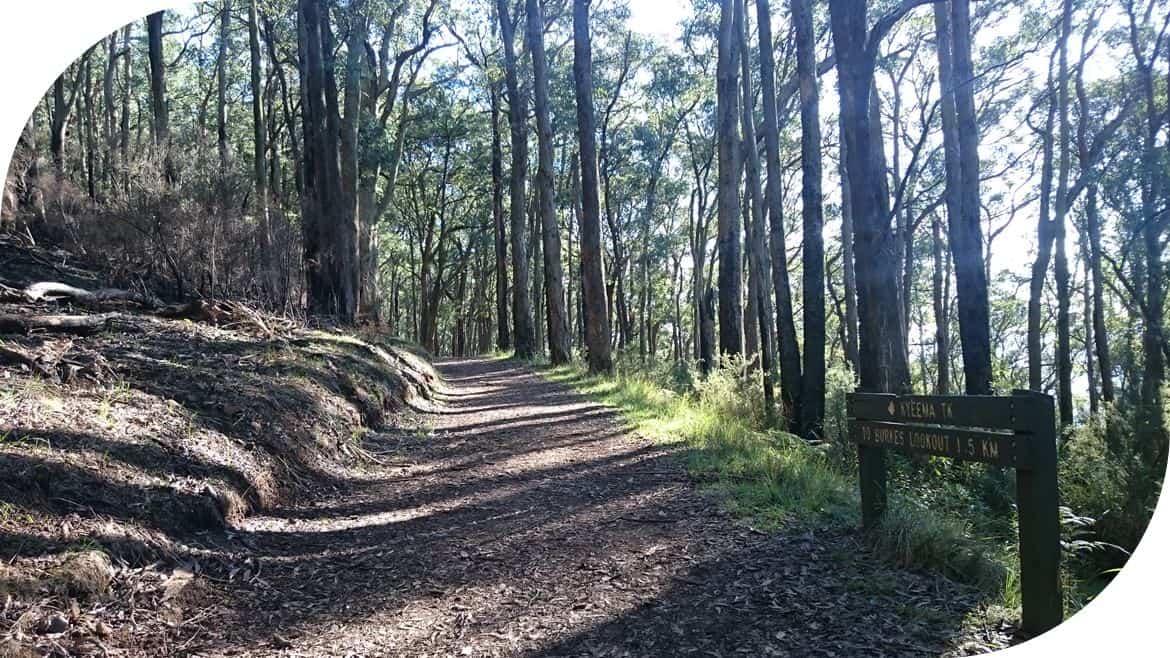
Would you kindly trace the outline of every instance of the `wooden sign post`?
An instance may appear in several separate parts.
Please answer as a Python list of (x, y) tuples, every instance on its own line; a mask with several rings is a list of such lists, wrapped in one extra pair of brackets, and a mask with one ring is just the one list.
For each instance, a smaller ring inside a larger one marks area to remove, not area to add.
[(1031, 391), (1016, 391), (1010, 396), (926, 396), (856, 393), (847, 396), (849, 438), (858, 445), (859, 470), (863, 528), (870, 529), (879, 523), (887, 505), (885, 451), (889, 449), (985, 463), (1012, 468), (1016, 471), (1023, 632), (1035, 636), (1059, 624), (1064, 619), (1059, 569), (1060, 547), (1054, 409), (1051, 397)]

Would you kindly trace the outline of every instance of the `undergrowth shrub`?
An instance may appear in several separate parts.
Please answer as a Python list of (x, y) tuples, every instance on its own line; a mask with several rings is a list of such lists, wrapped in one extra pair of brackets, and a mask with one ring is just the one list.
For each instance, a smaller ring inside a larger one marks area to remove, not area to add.
[(1071, 566), (1070, 578), (1075, 579), (1074, 586), (1083, 586), (1092, 594), (1123, 566), (1140, 541), (1148, 525), (1162, 487), (1165, 468), (1165, 445), (1159, 445), (1166, 433), (1165, 402), (1167, 392), (1163, 389), (1160, 402), (1149, 409), (1137, 409), (1127, 414), (1110, 405), (1100, 414), (1072, 432), (1063, 446), (1060, 456), (1060, 482), (1065, 551)]
[(1132, 435), (1128, 441), (1123, 440), (1121, 454), (1126, 458), (1123, 462), (1127, 472), (1129, 486), (1123, 516), (1117, 529), (1118, 539), (1123, 545), (1136, 547), (1145, 531), (1158, 500), (1166, 473), (1168, 452), (1167, 437), (1170, 433), (1170, 387), (1163, 387), (1153, 404), (1137, 408), (1133, 413), (1133, 424)]
[[(125, 164), (116, 181), (103, 181), (94, 194), (69, 178), (57, 177), (49, 167), (39, 167), (39, 174), (19, 180), (22, 189), (35, 190), (43, 197), (44, 221), (32, 217), (34, 210), (25, 202), (23, 210), (38, 242), (61, 245), (71, 251), (100, 261), (109, 278), (100, 285), (150, 290), (168, 300), (195, 297), (244, 299), (287, 311), (300, 293), (300, 228), (276, 198), (269, 205), (268, 233), (256, 211), (247, 175), (234, 169), (225, 176), (209, 163), (215, 152), (196, 149), (184, 154), (185, 173), (176, 181), (165, 180), (161, 155), (149, 148)], [(267, 241), (270, 246), (266, 259), (261, 246)]]
[(828, 441), (830, 454), (837, 466), (847, 471), (855, 468), (856, 456), (855, 446), (849, 441), (847, 434), (847, 410), (846, 395), (855, 389), (855, 375), (846, 365), (835, 365), (826, 371), (826, 393), (823, 437)]
[(695, 386), (699, 405), (718, 417), (737, 420), (752, 429), (763, 429), (765, 422), (762, 382), (759, 376), (744, 376), (750, 365), (741, 357), (723, 358), (719, 367), (714, 369)]
[(1134, 534), (1132, 520), (1126, 517), (1126, 496), (1129, 474), (1126, 464), (1129, 456), (1116, 454), (1107, 446), (1108, 423), (1123, 422), (1118, 418), (1108, 420), (1099, 417), (1077, 428), (1065, 443), (1059, 460), (1059, 484), (1062, 503), (1082, 517), (1093, 519), (1092, 527), (1099, 535), (1119, 542)]
[(1002, 549), (994, 543), (978, 536), (970, 525), (953, 517), (939, 514), (917, 499), (898, 496), (893, 498), (880, 526), (870, 537), (875, 549), (881, 554), (903, 567), (920, 568), (941, 573), (954, 580), (971, 584), (987, 592), (1001, 593), (1010, 579), (1006, 547)]

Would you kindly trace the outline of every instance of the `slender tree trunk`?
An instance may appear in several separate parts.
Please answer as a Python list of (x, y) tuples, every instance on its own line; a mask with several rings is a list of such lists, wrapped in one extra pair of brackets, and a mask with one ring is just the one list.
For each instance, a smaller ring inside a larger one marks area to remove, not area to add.
[(153, 124), (153, 142), (156, 150), (162, 153), (164, 174), (169, 184), (176, 182), (177, 176), (170, 151), (169, 110), (166, 94), (165, 67), (162, 42), (163, 24), (163, 12), (158, 12), (147, 16), (149, 66)]
[(985, 271), (979, 188), (978, 130), (974, 97), (974, 77), (971, 49), (970, 0), (950, 0), (951, 66), (949, 86), (953, 91), (958, 142), (958, 167), (961, 183), (957, 195), (960, 215), (948, 221), (950, 244), (955, 262), (960, 338), (962, 344), (966, 393), (974, 395), (990, 394), (992, 383), (988, 285)]
[(117, 69), (118, 49), (118, 35), (115, 31), (106, 39), (107, 49), (107, 60), (103, 78), (102, 97), (104, 112), (103, 137), (104, 141), (103, 160), (103, 179), (107, 188), (111, 191), (116, 189), (115, 171), (117, 167), (116, 151), (117, 147), (117, 135), (116, 131), (117, 113), (117, 107), (114, 96), (114, 87)]
[(339, 145), (341, 206), (337, 219), (336, 284), (340, 321), (349, 324), (356, 322), (360, 304), (361, 272), (359, 246), (360, 219), (359, 198), (359, 124), (362, 111), (362, 73), (365, 66), (365, 45), (367, 26), (365, 11), (365, 0), (354, 0), (347, 13), (349, 22), (345, 71), (344, 106)]
[(85, 66), (89, 59), (88, 51), (82, 61), (78, 62), (70, 91), (66, 94), (66, 78), (69, 74), (68, 70), (56, 79), (53, 86), (51, 110), (49, 118), (50, 124), (50, 153), (54, 170), (57, 176), (64, 176), (65, 170), (65, 142), (67, 129), (75, 108), (78, 92), (83, 86), (82, 82)]
[(759, 40), (761, 89), (763, 101), (763, 126), (766, 165), (765, 202), (770, 228), (769, 235), (772, 284), (776, 302), (776, 331), (783, 411), (793, 430), (797, 430), (801, 411), (801, 358), (797, 338), (787, 263), (787, 252), (783, 219), (782, 168), (780, 151), (774, 50), (771, 23), (771, 12), (768, 0), (756, 0)]
[(739, 183), (742, 167), (740, 155), (738, 120), (738, 73), (740, 53), (738, 31), (743, 19), (736, 0), (721, 0), (721, 12), (718, 45), (717, 88), (717, 115), (719, 182), (718, 194), (719, 308), (719, 336), (720, 352), (726, 356), (743, 354), (742, 234)]
[(83, 163), (86, 177), (88, 195), (93, 202), (97, 200), (97, 154), (96, 115), (94, 107), (93, 75), (92, 70), (92, 58), (86, 58), (84, 65), (84, 91), (81, 97), (83, 105), (79, 118), (83, 130), (79, 130), (79, 135), (83, 136), (84, 142), (84, 159)]
[(1049, 82), (1049, 104), (1045, 125), (1041, 131), (1042, 153), (1039, 215), (1037, 229), (1037, 254), (1031, 269), (1027, 315), (1027, 340), (1029, 388), (1037, 392), (1043, 390), (1041, 325), (1042, 317), (1043, 289), (1052, 252), (1053, 234), (1050, 212), (1054, 154), (1053, 131), (1058, 104), (1050, 75)]
[(1098, 206), (1098, 192), (1095, 184), (1089, 188), (1085, 204), (1089, 251), (1088, 265), (1090, 269), (1092, 285), (1092, 332), (1100, 379), (1100, 388), (1102, 401), (1110, 405), (1115, 399), (1112, 371), (1113, 369), (1105, 320), (1104, 282), (1102, 267), (1101, 227)]
[(765, 417), (769, 425), (774, 424), (775, 406), (774, 340), (772, 330), (773, 305), (766, 281), (771, 271), (770, 255), (765, 245), (764, 217), (765, 207), (761, 183), (761, 168), (755, 132), (754, 97), (752, 90), (745, 1), (738, 0), (737, 12), (743, 14), (738, 23), (741, 52), (741, 86), (742, 92), (741, 125), (743, 132), (743, 145), (746, 174), (745, 181), (748, 191), (747, 205), (749, 212), (744, 213), (748, 221), (749, 245), (749, 300), (754, 313), (747, 316), (745, 322), (757, 327), (758, 343), (763, 383)]
[(630, 311), (626, 285), (627, 279), (627, 274), (630, 269), (630, 259), (623, 249), (621, 258), (617, 259), (616, 272), (616, 285), (614, 294), (615, 298), (617, 315), (619, 322), (618, 346), (623, 350), (628, 347), (633, 333), (633, 319)]
[(807, 0), (792, 0), (792, 15), (795, 28), (801, 116), (802, 217), (803, 231), (803, 307), (804, 363), (801, 387), (801, 405), (800, 434), (810, 440), (820, 438), (823, 428), (825, 401), (825, 324), (823, 216), (821, 182), (821, 147), (819, 101), (811, 3)]
[(684, 352), (683, 335), (682, 298), (684, 285), (682, 276), (681, 257), (675, 256), (673, 260), (672, 289), (673, 306), (672, 329), (672, 361), (677, 364), (682, 362)]
[(509, 313), (508, 295), (507, 230), (504, 214), (503, 193), (502, 146), (499, 126), (500, 104), (499, 82), (492, 82), (490, 89), (492, 133), (491, 173), (492, 181), (492, 210), (495, 242), (496, 270), (497, 348), (501, 350), (511, 350), (511, 321)]
[[(917, 259), (915, 253), (915, 242), (917, 225), (914, 221), (913, 203), (911, 199), (904, 202), (899, 222), (901, 226), (900, 232), (902, 259), (901, 281), (900, 292), (902, 303), (902, 322), (906, 330), (906, 336), (908, 341), (911, 323), (911, 316), (914, 299), (914, 286), (917, 276)], [(907, 186), (906, 194), (910, 194), (910, 182)], [(909, 345), (907, 345), (907, 353), (909, 353)]]
[(946, 306), (946, 298), (949, 293), (946, 289), (944, 279), (946, 275), (940, 221), (937, 215), (933, 215), (931, 224), (933, 264), (932, 281), (933, 304), (935, 323), (936, 375), (935, 393), (939, 395), (947, 395), (950, 391), (949, 383), (950, 379), (949, 364), (950, 354), (948, 325), (949, 321)]
[[(751, 244), (745, 244), (744, 268), (746, 272), (747, 286), (745, 298), (743, 322), (744, 330), (744, 347), (743, 354), (748, 364), (748, 373), (756, 372), (755, 360), (760, 351), (760, 337), (759, 328), (755, 321), (759, 314), (757, 309), (758, 303), (756, 288), (760, 274), (754, 267)], [(746, 234), (747, 240), (751, 240), (753, 229), (750, 183), (745, 175), (743, 195), (741, 203), (741, 218)], [(741, 145), (743, 152), (741, 156), (746, 165), (748, 147), (746, 138)]]
[(133, 82), (131, 75), (133, 60), (133, 52), (131, 43), (132, 29), (132, 24), (128, 24), (123, 28), (122, 37), (123, 56), (122, 67), (122, 86), (119, 137), (119, 152), (123, 178), (122, 182), (124, 190), (128, 193), (130, 184), (129, 171), (130, 117), (130, 100), (133, 88)]
[(1067, 42), (1072, 20), (1072, 0), (1064, 0), (1063, 8), (1060, 64), (1059, 119), (1059, 155), (1053, 224), (1054, 258), (1054, 270), (1057, 293), (1057, 338), (1056, 355), (1058, 390), (1058, 408), (1061, 427), (1066, 431), (1070, 430), (1073, 420), (1070, 308), (1071, 299), (1070, 276), (1066, 245), (1066, 227), (1069, 202), (1069, 181), (1071, 162), (1071, 135), (1069, 115), (1069, 85), (1067, 59)]
[(216, 62), (217, 96), (217, 144), (220, 163), (220, 173), (222, 179), (227, 177), (230, 165), (229, 144), (227, 126), (227, 103), (226, 99), (227, 83), (227, 60), (229, 48), (231, 9), (231, 0), (224, 0), (219, 16), (218, 56)]
[(1090, 415), (1096, 417), (1100, 410), (1100, 395), (1096, 371), (1096, 361), (1094, 351), (1092, 312), (1093, 308), (1091, 278), (1091, 253), (1085, 231), (1079, 230), (1080, 236), (1078, 243), (1084, 274), (1083, 284), (1081, 288), (1083, 309), (1082, 318), (1083, 343), (1085, 359), (1086, 375), (1090, 406)]
[(489, 353), (491, 349), (492, 340), (490, 303), (487, 298), (487, 288), (494, 265), (485, 248), (490, 236), (483, 235), (477, 249), (477, 264), (473, 295), (476, 321), (475, 334), (476, 355), (483, 355)]
[(466, 263), (460, 268), (456, 290), (456, 327), (453, 338), (453, 354), (458, 357), (466, 357), (466, 319), (470, 314), (465, 304), (467, 272)]
[(322, 207), (323, 220), (318, 227), (324, 236), (323, 241), (328, 247), (323, 252), (323, 261), (328, 270), (330, 314), (341, 318), (346, 315), (345, 301), (339, 297), (343, 283), (339, 280), (346, 255), (346, 246), (340, 243), (348, 204), (345, 185), (342, 180), (342, 122), (339, 91), (336, 76), (337, 69), (336, 58), (338, 51), (330, 17), (332, 6), (328, 0), (315, 0), (318, 8), (320, 48), (322, 60), (324, 108), (323, 123), (324, 129), (320, 135), (324, 156), (322, 160), (324, 177), (328, 191)]
[(611, 372), (613, 367), (610, 346), (610, 325), (607, 309), (601, 237), (599, 191), (596, 137), (596, 122), (593, 102), (592, 53), (589, 29), (589, 0), (574, 0), (573, 9), (574, 56), (573, 66), (576, 102), (582, 190), (581, 253), (580, 260), (583, 272), (583, 321), (586, 332), (587, 357), (591, 373)]
[(497, 10), (504, 47), (505, 79), (508, 97), (508, 116), (511, 136), (510, 213), (513, 283), (512, 307), (515, 353), (518, 358), (529, 359), (535, 356), (535, 328), (529, 286), (529, 270), (526, 256), (527, 252), (525, 200), (525, 184), (528, 148), (527, 133), (527, 103), (520, 90), (514, 46), (514, 27), (509, 14), (508, 0), (496, 0)]
[[(274, 298), (277, 286), (273, 268), (272, 251), (272, 233), (269, 215), (269, 196), (268, 191), (266, 130), (263, 98), (261, 92), (262, 68), (257, 7), (258, 0), (250, 0), (248, 21), (249, 37), (250, 79), (252, 98), (253, 138), (253, 170), (256, 208), (259, 221), (262, 279), (266, 294), (271, 302)], [(279, 66), (279, 61), (273, 64)]]
[(709, 373), (716, 363), (717, 358), (716, 353), (717, 348), (716, 341), (716, 295), (713, 288), (707, 287), (702, 297), (700, 314), (700, 364), (704, 374)]
[[(846, 151), (843, 139), (840, 145), (839, 177), (841, 181), (842, 207), (841, 205), (842, 227), (841, 237), (843, 268), (843, 285), (845, 301), (845, 357), (856, 377), (859, 370), (859, 357), (857, 291), (854, 246), (854, 227), (849, 178), (846, 165)], [(842, 123), (840, 134), (844, 132)]]
[(889, 198), (886, 177), (870, 107), (876, 46), (867, 30), (866, 3), (849, 0), (830, 0), (832, 33), (838, 68), (842, 119), (854, 230), (860, 330), (859, 369), (861, 388), (868, 391), (887, 392), (908, 391), (910, 383), (899, 299), (898, 270), (894, 237), (889, 222)]
[[(1037, 255), (1032, 265), (1032, 278), (1028, 288), (1027, 331), (1028, 363), (1028, 385), (1033, 390), (1041, 390), (1044, 385), (1044, 375), (1042, 369), (1041, 308), (1044, 285), (1052, 255), (1053, 242), (1057, 236), (1057, 223), (1052, 218), (1052, 184), (1055, 156), (1053, 130), (1059, 123), (1061, 131), (1068, 122), (1068, 40), (1070, 16), (1066, 14), (1061, 20), (1059, 53), (1059, 70), (1055, 81), (1049, 74), (1048, 87), (1048, 114), (1040, 136), (1041, 140), (1042, 158), (1040, 176), (1040, 216), (1037, 231)], [(1057, 194), (1059, 206), (1062, 192), (1058, 189)], [(1060, 422), (1064, 425), (1064, 415)]]
[[(269, 59), (273, 64), (273, 71), (279, 84), (281, 96), (281, 108), (285, 124), (288, 128), (289, 145), (296, 172), (294, 179), (294, 184), (299, 195), (303, 195), (304, 187), (304, 170), (301, 142), (298, 141), (295, 129), (295, 121), (290, 98), (289, 85), (276, 46), (276, 37), (272, 21), (261, 14), (261, 18), (264, 28), (262, 33)], [(301, 35), (300, 22), (298, 18), (298, 40)], [(298, 57), (302, 54), (298, 44)]]
[(531, 53), (534, 73), (534, 105), (536, 114), (538, 142), (537, 209), (540, 219), (544, 258), (543, 264), (550, 360), (554, 366), (571, 361), (570, 339), (564, 291), (564, 279), (561, 258), (560, 232), (556, 214), (553, 173), (554, 150), (552, 125), (549, 106), (549, 76), (544, 44), (544, 17), (539, 0), (526, 0), (529, 49)]
[(1066, 216), (1061, 198), (1065, 193), (1064, 189), (1058, 188), (1057, 212), (1054, 221), (1054, 269), (1057, 299), (1057, 338), (1056, 351), (1058, 408), (1061, 426), (1067, 430), (1071, 428), (1073, 421), (1071, 326), (1070, 316), (1071, 296), (1070, 272), (1066, 244)]
[(647, 349), (653, 354), (654, 350), (648, 344), (649, 334), (651, 330), (653, 309), (653, 289), (650, 273), (651, 265), (652, 227), (657, 208), (659, 185), (665, 162), (673, 146), (678, 127), (690, 109), (678, 116), (660, 151), (654, 159), (646, 189), (646, 201), (642, 216), (640, 241), (642, 245), (640, 260), (640, 289), (639, 304), (640, 308), (639, 353), (645, 362)]
[(990, 391), (989, 325), (980, 317), (986, 317), (986, 272), (984, 267), (978, 203), (977, 152), (968, 152), (968, 142), (977, 142), (977, 135), (965, 140), (964, 130), (976, 130), (971, 99), (969, 25), (960, 26), (954, 17), (966, 11), (966, 0), (934, 3), (937, 52), (943, 94), (940, 100), (943, 127), (946, 183), (944, 195), (948, 220), (948, 243), (955, 262), (958, 283), (960, 334), (964, 357), (964, 371), (967, 393), (987, 395)]
[[(538, 320), (545, 315), (545, 298), (543, 258), (543, 228), (541, 219), (538, 215), (537, 199), (531, 199), (528, 206), (529, 218), (529, 226), (528, 233), (531, 237), (529, 245), (531, 255), (529, 259), (532, 284), (532, 304), (534, 312), (534, 318)], [(534, 352), (538, 354), (544, 353), (547, 323), (534, 321)]]

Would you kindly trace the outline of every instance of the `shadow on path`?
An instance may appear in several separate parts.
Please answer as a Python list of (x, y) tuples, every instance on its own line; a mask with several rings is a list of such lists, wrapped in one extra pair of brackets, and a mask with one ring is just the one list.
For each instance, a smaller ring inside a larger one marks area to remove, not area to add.
[(228, 605), (211, 617), (190, 647), (197, 655), (424, 655), (535, 656), (804, 655), (869, 656), (939, 655), (955, 644), (963, 616), (981, 603), (975, 593), (941, 579), (899, 571), (877, 561), (846, 532), (796, 529), (764, 535), (733, 519), (687, 482), (674, 447), (656, 445), (623, 432), (618, 415), (511, 362), (479, 359), (441, 363), (440, 368), (454, 392), (447, 410), (425, 417), (429, 432), (387, 433), (373, 443), (392, 465), (373, 479), (354, 483), (334, 499), (315, 501), (247, 521), (238, 531), (257, 572), (249, 580), (220, 584)]

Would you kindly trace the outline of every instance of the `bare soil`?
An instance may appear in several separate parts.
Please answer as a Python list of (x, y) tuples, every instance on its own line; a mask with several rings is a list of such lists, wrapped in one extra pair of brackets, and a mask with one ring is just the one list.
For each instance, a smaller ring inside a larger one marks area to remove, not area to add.
[(419, 430), (376, 434), (369, 445), (392, 464), (372, 477), (353, 480), (338, 494), (243, 521), (238, 527), (249, 576), (211, 585), (216, 593), (203, 621), (177, 646), (192, 656), (311, 656), (913, 656), (978, 652), (1004, 644), (1000, 628), (975, 629), (963, 620), (981, 607), (979, 594), (943, 579), (899, 570), (875, 558), (849, 531), (796, 527), (765, 533), (729, 516), (718, 502), (696, 490), (681, 468), (674, 448), (653, 444), (625, 431), (614, 411), (546, 381), (517, 363), (477, 359), (442, 363), (449, 389), (444, 410), (423, 416)]
[(46, 280), (95, 290), (119, 279), (116, 272), (67, 252), (34, 247), (0, 235), (0, 315), (7, 317), (117, 317), (99, 332), (73, 336), (54, 331), (0, 332), (0, 655), (175, 655), (214, 602), (213, 582), (235, 578), (240, 539), (233, 527), (253, 513), (312, 497), (330, 496), (378, 466), (380, 460), (362, 447), (363, 436), (378, 430), (399, 426), (410, 411), (429, 409), (439, 379), (424, 357), (386, 336), (317, 330), (280, 318), (266, 318), (233, 302), (218, 322), (165, 319), (133, 303), (78, 304), (68, 300), (31, 299), (19, 291)]

